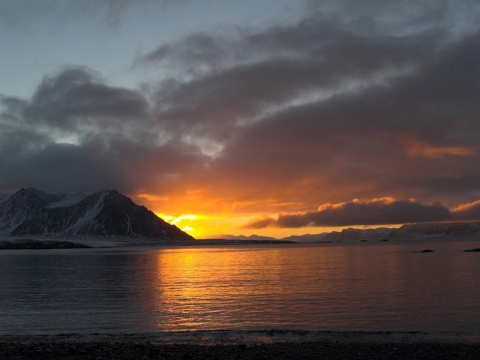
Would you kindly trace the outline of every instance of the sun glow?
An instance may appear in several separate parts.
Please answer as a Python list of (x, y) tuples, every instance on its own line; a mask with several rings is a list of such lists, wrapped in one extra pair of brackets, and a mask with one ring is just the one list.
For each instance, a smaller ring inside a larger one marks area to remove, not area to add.
[(250, 230), (245, 229), (245, 224), (260, 215), (258, 214), (207, 214), (209, 215), (192, 214), (172, 215), (156, 212), (156, 215), (171, 224), (176, 226), (199, 240), (203, 239), (222, 238), (222, 235), (244, 235), (249, 236), (254, 233), (260, 236), (266, 236), (278, 238), (287, 237), (293, 235), (302, 235), (308, 233), (314, 234), (324, 231), (339, 231), (343, 228), (332, 227), (334, 228), (326, 228), (310, 227), (295, 229), (270, 228)]
[(195, 220), (199, 217), (197, 215), (189, 214), (177, 216), (171, 216), (163, 214), (161, 214), (161, 218), (162, 217), (167, 221), (174, 225), (178, 225), (181, 222), (185, 220)]
[(235, 216), (224, 214), (189, 214), (173, 215), (156, 212), (156, 215), (171, 224), (176, 226), (196, 238), (207, 238), (223, 234), (241, 233), (242, 231), (241, 227), (247, 220), (251, 218), (251, 215), (235, 215)]
[[(283, 213), (277, 209), (300, 208), (301, 204), (281, 202), (277, 199), (271, 199), (260, 201), (228, 201), (216, 198), (210, 200), (204, 196), (202, 188), (186, 191), (182, 197), (141, 193), (137, 195), (137, 199), (147, 207), (153, 210), (157, 216), (199, 240), (204, 239), (222, 238), (223, 239), (241, 235), (249, 237), (253, 235), (262, 237), (285, 238), (292, 236), (310, 234), (319, 234), (325, 232), (340, 231), (350, 226), (309, 226), (296, 228), (273, 226), (250, 227), (246, 225), (261, 218), (270, 219), (277, 219)], [(353, 199), (351, 203), (360, 203), (367, 202), (388, 204), (396, 200), (392, 197), (381, 197), (368, 200)], [(319, 206), (318, 210), (341, 207), (346, 203), (326, 203)], [(257, 207), (261, 212), (255, 211)]]
[(204, 236), (209, 230), (208, 225), (211, 221), (217, 218), (216, 216), (207, 215), (191, 214), (172, 215), (156, 212), (156, 215), (169, 223), (178, 227), (182, 230), (186, 232), (195, 237)]

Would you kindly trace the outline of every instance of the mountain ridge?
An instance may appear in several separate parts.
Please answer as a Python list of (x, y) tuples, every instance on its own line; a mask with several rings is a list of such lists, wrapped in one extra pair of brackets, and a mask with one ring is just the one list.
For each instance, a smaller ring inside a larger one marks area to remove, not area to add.
[[(451, 237), (474, 236), (480, 237), (480, 221), (458, 221), (456, 222), (442, 222), (420, 223), (405, 224), (397, 228), (389, 228), (385, 227), (361, 229), (355, 228), (347, 228), (340, 231), (325, 232), (314, 234), (293, 235), (281, 238), (275, 238), (267, 237), (271, 240), (315, 243), (323, 243), (365, 241), (377, 241), (400, 240)], [(255, 235), (248, 236), (242, 235), (231, 235), (225, 234), (211, 237), (217, 239), (238, 240), (253, 239), (260, 240), (263, 236)]]
[(173, 225), (169, 224), (146, 208), (136, 204), (129, 198), (114, 190), (104, 190), (88, 195), (59, 193), (55, 194), (50, 194), (34, 188), (22, 189), (0, 202), (0, 234), (8, 236), (51, 236), (55, 237), (68, 236), (93, 236), (97, 237), (114, 236), (128, 238), (144, 238), (174, 241), (179, 240), (192, 240), (194, 238)]
[[(81, 236), (160, 239), (168, 241), (185, 240), (193, 240), (194, 238), (173, 225), (169, 224), (145, 207), (136, 204), (129, 198), (114, 190), (104, 190), (88, 195), (81, 193), (70, 194), (66, 193), (49, 193), (33, 188), (22, 189), (11, 195), (0, 194), (0, 235), (17, 237), (24, 236), (57, 237)], [(294, 235), (278, 239), (268, 236), (252, 235), (248, 236), (223, 234), (211, 238), (231, 240), (278, 240), (299, 242), (326, 243), (331, 242), (376, 241), (454, 237), (476, 236), (480, 238), (480, 221), (463, 222), (415, 223), (402, 225), (398, 228), (369, 228), (365, 229), (349, 228), (337, 231), (314, 234)]]

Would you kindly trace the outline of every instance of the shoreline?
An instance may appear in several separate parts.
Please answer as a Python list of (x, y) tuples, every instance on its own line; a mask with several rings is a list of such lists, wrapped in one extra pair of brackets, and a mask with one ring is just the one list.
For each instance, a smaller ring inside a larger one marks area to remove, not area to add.
[[(472, 243), (480, 241), (479, 236), (460, 236), (456, 237), (446, 236), (440, 237), (404, 238), (385, 240), (358, 240), (335, 241), (301, 242), (281, 240), (234, 240), (212, 239), (172, 242), (168, 242), (163, 240), (147, 239), (122, 239), (114, 237), (97, 237), (63, 236), (54, 237), (44, 236), (19, 237), (5, 236), (0, 236), (0, 250), (56, 250), (115, 249), (175, 249), (203, 247), (211, 248), (229, 246), (233, 247), (240, 246), (271, 246), (276, 245), (288, 247), (289, 246), (314, 246), (327, 247), (350, 246), (376, 246), (405, 245), (410, 246), (431, 245), (449, 243), (453, 244), (464, 243)], [(459, 250), (467, 252), (472, 251), (471, 247)]]
[(243, 345), (289, 343), (326, 342), (332, 342), (346, 344), (355, 343), (384, 344), (388, 343), (395, 344), (420, 344), (424, 343), (451, 344), (465, 344), (480, 345), (480, 333), (442, 332), (407, 331), (345, 331), (323, 330), (275, 329), (228, 330), (196, 330), (135, 333), (104, 333), (100, 332), (88, 333), (28, 334), (0, 334), (0, 344), (11, 343), (33, 344), (38, 343), (69, 343), (73, 344), (92, 343), (108, 343), (113, 342), (146, 344), (151, 343), (162, 345), (176, 344), (215, 345)]

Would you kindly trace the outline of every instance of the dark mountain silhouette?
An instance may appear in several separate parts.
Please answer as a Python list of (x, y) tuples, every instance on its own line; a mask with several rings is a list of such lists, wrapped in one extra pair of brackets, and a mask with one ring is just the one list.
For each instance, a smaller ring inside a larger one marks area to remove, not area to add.
[(21, 190), (0, 202), (0, 234), (15, 236), (35, 235), (42, 236), (56, 236), (79, 235), (102, 236), (132, 237), (155, 238), (165, 240), (193, 240), (193, 238), (175, 226), (167, 223), (145, 207), (137, 205), (129, 198), (114, 190), (107, 190), (98, 192), (91, 195), (75, 194), (49, 194), (33, 188)]

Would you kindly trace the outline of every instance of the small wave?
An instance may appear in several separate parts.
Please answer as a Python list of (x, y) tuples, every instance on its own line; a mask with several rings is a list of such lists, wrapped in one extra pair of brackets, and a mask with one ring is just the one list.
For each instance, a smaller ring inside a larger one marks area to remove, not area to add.
[(193, 331), (112, 334), (104, 333), (81, 334), (71, 333), (52, 335), (6, 335), (0, 336), (0, 342), (11, 341), (38, 342), (109, 342), (113, 341), (139, 343), (172, 344), (200, 344), (205, 345), (250, 344), (286, 342), (292, 343), (313, 342), (323, 341), (328, 342), (353, 343), (430, 343), (434, 342), (449, 343), (480, 343), (480, 334), (470, 334), (455, 332), (430, 332), (432, 333), (413, 331), (320, 331), (289, 329), (261, 329), (257, 330), (215, 330)]

